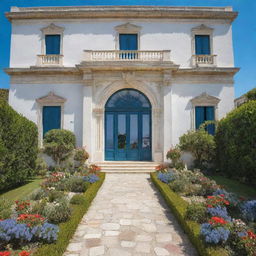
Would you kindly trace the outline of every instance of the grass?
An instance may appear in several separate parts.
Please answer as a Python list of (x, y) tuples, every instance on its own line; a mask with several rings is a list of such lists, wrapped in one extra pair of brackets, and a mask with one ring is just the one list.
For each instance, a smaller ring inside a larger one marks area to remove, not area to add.
[(34, 191), (35, 189), (39, 187), (43, 180), (42, 178), (38, 177), (32, 180), (28, 183), (17, 188), (11, 190), (0, 195), (0, 197), (3, 197), (9, 200), (16, 201), (16, 200), (20, 200), (24, 198)]
[(208, 178), (210, 178), (216, 181), (218, 185), (220, 185), (224, 187), (227, 191), (235, 193), (240, 196), (247, 198), (251, 198), (256, 199), (256, 189), (247, 185), (243, 184), (238, 181), (221, 176), (211, 176)]

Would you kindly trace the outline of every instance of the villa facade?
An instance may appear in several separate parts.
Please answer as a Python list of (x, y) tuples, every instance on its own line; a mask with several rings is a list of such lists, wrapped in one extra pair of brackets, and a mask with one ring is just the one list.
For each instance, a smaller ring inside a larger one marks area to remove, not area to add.
[[(52, 129), (67, 129), (75, 133), (78, 146), (85, 146), (93, 162), (112, 161), (148, 161), (163, 162), (168, 149), (178, 143), (179, 137), (188, 131), (196, 129), (206, 120), (219, 120), (234, 108), (234, 76), (238, 70), (234, 65), (232, 38), (232, 23), (238, 14), (229, 7), (173, 7), (135, 6), (98, 6), (94, 7), (40, 7), (26, 8), (12, 7), (6, 16), (12, 24), (10, 67), (5, 70), (10, 76), (9, 104), (16, 110), (37, 124), (39, 129), (39, 142), (41, 143), (45, 133)], [(214, 133), (214, 126), (209, 126), (208, 132)]]

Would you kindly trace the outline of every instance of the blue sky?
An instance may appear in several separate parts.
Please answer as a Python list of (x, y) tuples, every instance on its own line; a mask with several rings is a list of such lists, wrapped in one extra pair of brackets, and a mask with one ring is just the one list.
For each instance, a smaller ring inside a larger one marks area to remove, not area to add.
[(239, 17), (233, 22), (233, 42), (235, 58), (235, 66), (242, 68), (235, 77), (235, 91), (236, 97), (238, 97), (252, 88), (256, 87), (256, 5), (256, 0), (0, 0), (0, 80), (0, 88), (9, 88), (9, 78), (2, 69), (9, 66), (9, 51), (11, 26), (7, 19), (5, 18), (4, 13), (10, 9), (10, 6), (18, 6), (22, 7), (31, 6), (54, 6), (87, 5), (142, 5), (177, 6), (233, 6), (234, 10), (239, 12)]

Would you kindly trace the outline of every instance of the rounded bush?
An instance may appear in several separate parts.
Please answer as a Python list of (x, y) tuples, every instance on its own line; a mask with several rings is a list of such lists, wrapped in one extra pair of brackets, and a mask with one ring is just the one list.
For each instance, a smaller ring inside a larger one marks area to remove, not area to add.
[(71, 131), (60, 129), (54, 129), (49, 131), (45, 134), (44, 143), (44, 152), (53, 158), (53, 159), (56, 163), (58, 165), (63, 161), (67, 159), (72, 153), (75, 147), (75, 136)]
[(252, 100), (244, 104), (238, 108), (229, 113), (226, 118), (222, 119), (219, 123), (215, 137), (216, 143), (217, 164), (221, 172), (231, 177), (238, 178), (243, 180), (252, 184), (256, 184), (256, 113), (256, 101)]
[(79, 205), (84, 204), (86, 200), (84, 195), (74, 195), (70, 201), (71, 204)]

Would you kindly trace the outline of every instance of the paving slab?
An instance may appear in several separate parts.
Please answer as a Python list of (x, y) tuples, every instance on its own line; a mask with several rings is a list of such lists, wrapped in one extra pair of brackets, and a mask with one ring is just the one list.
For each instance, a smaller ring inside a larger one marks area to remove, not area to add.
[(64, 255), (67, 256), (95, 256), (99, 255), (114, 256), (148, 256), (152, 255), (157, 256), (165, 255), (186, 256), (197, 256), (197, 253), (189, 241), (186, 235), (178, 224), (175, 218), (163, 200), (161, 196), (151, 183), (149, 174), (133, 173), (129, 174), (125, 173), (108, 173), (102, 186), (87, 213), (83, 218)]

